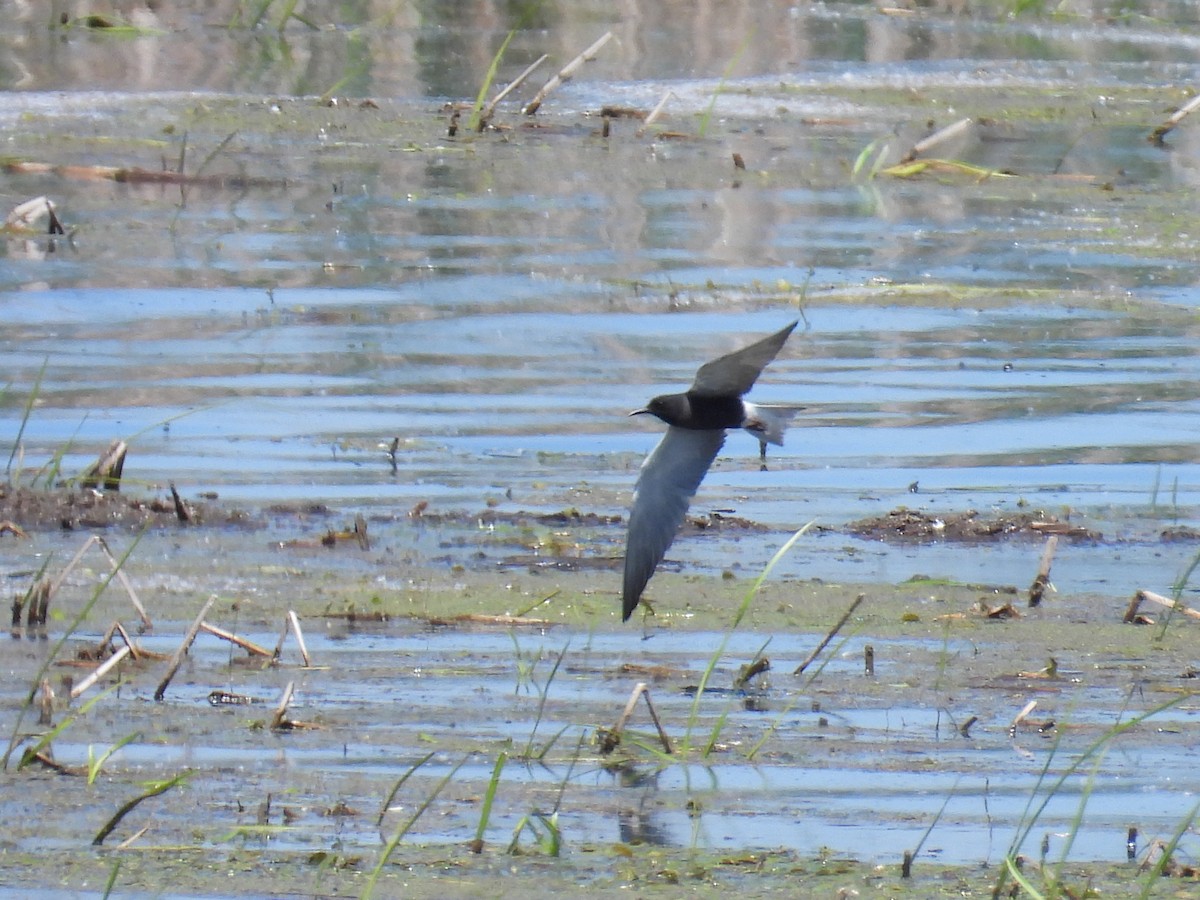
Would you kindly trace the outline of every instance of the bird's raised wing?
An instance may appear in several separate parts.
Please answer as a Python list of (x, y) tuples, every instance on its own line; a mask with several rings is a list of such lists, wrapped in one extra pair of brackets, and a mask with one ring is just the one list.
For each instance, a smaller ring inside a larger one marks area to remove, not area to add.
[(782, 330), (755, 343), (705, 364), (699, 369), (690, 391), (702, 395), (741, 396), (750, 390), (766, 365), (774, 359), (798, 323), (794, 322)]
[(642, 592), (675, 536), (692, 498), (724, 442), (725, 430), (691, 430), (672, 426), (643, 464), (635, 487), (634, 502), (629, 519), (623, 585), (623, 620), (627, 620), (640, 601)]

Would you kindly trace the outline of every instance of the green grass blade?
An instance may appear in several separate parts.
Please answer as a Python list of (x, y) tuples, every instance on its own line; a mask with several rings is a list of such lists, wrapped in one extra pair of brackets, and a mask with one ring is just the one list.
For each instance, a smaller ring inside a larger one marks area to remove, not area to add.
[(124, 804), (100, 830), (92, 841), (92, 846), (100, 846), (125, 816), (145, 800), (158, 796), (175, 787), (185, 782), (191, 775), (191, 771), (184, 771), (170, 779), (151, 783), (147, 791)]
[(517, 29), (509, 31), (497, 52), (492, 59), (474, 103), (471, 115), (468, 121), (468, 127), (472, 132), (480, 130), (480, 116), (486, 97), (489, 92), (494, 81), (502, 58), (515, 34)]
[(422, 766), (426, 763), (434, 756), (436, 751), (431, 751), (415, 763), (401, 776), (393, 786), (387, 797), (382, 804), (381, 810), (376, 822), (377, 827), (381, 825), (388, 809), (396, 795), (409, 778)]
[(569, 640), (559, 654), (552, 668), (545, 685), (540, 691), (540, 699), (537, 714), (525, 748), (521, 755), (523, 759), (528, 759), (533, 755), (532, 748), (535, 735), (543, 717), (550, 687), (570, 645)]
[(1190, 830), (1200, 811), (1200, 803), (1197, 803), (1185, 819), (1183, 819), (1173, 835), (1171, 841), (1163, 848), (1160, 856), (1156, 863), (1147, 873), (1143, 888), (1139, 895), (1140, 900), (1147, 900), (1156, 893), (1156, 887), (1162, 884), (1165, 868), (1170, 861), (1182, 837)]
[(141, 732), (134, 732), (122, 738), (110, 747), (93, 762), (89, 761), (87, 780), (89, 786), (93, 785), (105, 762), (115, 753), (130, 743), (141, 738)]
[(43, 361), (31, 391), (26, 401), (18, 430), (7, 462), (5, 474), (7, 479), (11, 480), (11, 472), (13, 461), (21, 445), (23, 435), (37, 399), (48, 364), (48, 355)]
[(492, 775), (486, 790), (482, 805), (479, 823), (477, 827), (474, 846), (475, 852), (481, 852), (483, 844), (483, 837), (489, 821), (502, 770), (507, 760), (507, 754), (502, 751), (498, 756)]
[(412, 815), (388, 842), (369, 878), (366, 886), (361, 896), (364, 900), (369, 900), (384, 866), (403, 838), (421, 816), (429, 807), (458, 771), (467, 761), (470, 757), (463, 757), (439, 783)]
[(725, 85), (741, 57), (748, 47), (754, 35), (752, 30), (742, 41), (724, 70), (716, 88), (713, 93), (699, 123), (698, 134), (700, 138), (705, 137), (710, 123), (717, 99), (724, 89)]

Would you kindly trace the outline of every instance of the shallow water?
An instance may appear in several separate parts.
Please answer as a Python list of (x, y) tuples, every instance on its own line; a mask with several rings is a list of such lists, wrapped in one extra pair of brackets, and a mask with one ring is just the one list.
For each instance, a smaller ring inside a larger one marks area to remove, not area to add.
[[(517, 31), (497, 77), (502, 84), (545, 50), (558, 66), (609, 27), (617, 38), (525, 126), (514, 104), (501, 107), (498, 132), (447, 137), (445, 102), (472, 97), (514, 14), (459, 4), (366, 5), (361, 22), (334, 4), (310, 4), (305, 13), (337, 28), (225, 28), (243, 3), (124, 9), (155, 35), (53, 29), (31, 12), (0, 22), (0, 113), (7, 156), (64, 164), (140, 166), (277, 180), (250, 187), (136, 185), (49, 175), (4, 175), (5, 203), (50, 195), (71, 237), (9, 237), (0, 247), (0, 450), (14, 448), (29, 393), (37, 396), (14, 456), (12, 478), (29, 484), (61, 453), (63, 474), (76, 474), (116, 437), (131, 442), (125, 478), (154, 492), (173, 481), (188, 498), (212, 491), (231, 504), (324, 501), (342, 518), (367, 513), (377, 547), (415, 569), (498, 571), (522, 542), (470, 525), (421, 526), (403, 515), (418, 502), (466, 521), (482, 509), (624, 513), (638, 466), (662, 430), (625, 412), (691, 381), (698, 364), (798, 317), (803, 321), (752, 397), (806, 407), (763, 473), (751, 439), (733, 434), (694, 503), (766, 524), (766, 532), (689, 535), (670, 549), (668, 569), (756, 574), (791, 531), (812, 520), (833, 530), (801, 541), (772, 577), (895, 583), (919, 574), (981, 584), (1028, 584), (1041, 548), (1030, 543), (893, 548), (840, 534), (847, 522), (904, 505), (939, 513), (1036, 508), (1102, 532), (1103, 542), (1063, 542), (1052, 574), (1061, 594), (1167, 592), (1194, 555), (1194, 544), (1160, 542), (1162, 527), (1189, 523), (1200, 500), (1196, 271), (1200, 256), (1195, 127), (1186, 121), (1158, 148), (1145, 138), (1200, 79), (1193, 4), (1058, 4), (1059, 15), (1005, 16), (990, 4), (885, 16), (871, 4), (623, 4), (544, 5)], [(988, 805), (980, 812), (978, 763), (949, 762), (975, 799), (959, 801), (952, 775), (889, 765), (887, 807), (899, 819), (911, 799), (924, 817), (914, 827), (867, 827), (860, 768), (827, 769), (818, 795), (807, 770), (718, 767), (703, 818), (687, 817), (677, 767), (642, 790), (659, 811), (649, 832), (668, 846), (821, 846), (892, 859), (915, 842), (948, 792), (957, 796), (935, 833), (939, 859), (996, 860), (1007, 838), (979, 844), (980, 823), (1019, 818), (1029, 775), (988, 776)], [(309, 700), (323, 711), (399, 702), (378, 674), (413, 652), (468, 672), (439, 684), (401, 669), (405, 706), (443, 711), (512, 663), (507, 635), (382, 635), (319, 646), (342, 680)], [(1162, 780), (1127, 778), (1141, 759), (1112, 759), (1112, 783), (1088, 799), (1104, 824), (1075, 843), (1079, 858), (1119, 859), (1129, 790), (1167, 832), (1187, 813), (1170, 799), (1182, 755), (1161, 763)], [(890, 163), (930, 129), (969, 115), (977, 124), (936, 154), (1021, 176), (930, 175), (908, 180), (851, 171), (873, 140)], [(924, 760), (953, 757), (927, 734), (937, 709), (886, 698), (833, 720), (868, 760), (896, 722), (918, 723)], [(334, 746), (267, 757), (214, 743), (182, 743), (161, 758), (201, 766), (333, 765)], [(665, 134), (620, 117), (603, 139), (597, 112), (605, 103), (649, 109), (670, 89)], [(572, 553), (602, 559), (622, 552), (617, 524), (564, 535)], [(575, 677), (558, 701), (611, 708), (626, 685)], [(694, 669), (718, 639), (657, 634), (654, 649)], [(520, 741), (532, 727), (529, 708), (500, 725), (476, 723), (480, 742)], [(628, 840), (616, 815), (568, 823), (586, 841)], [(589, 653), (636, 654), (641, 633), (593, 634)], [(621, 807), (604, 775), (591, 775), (599, 803)], [(203, 678), (176, 699), (198, 705), (213, 687)], [(26, 554), (4, 547), (6, 571), (32, 569)], [(258, 540), (215, 556), (266, 556)], [(37, 552), (65, 551), (71, 540), (41, 536)], [(407, 737), (379, 751), (412, 762)], [(1050, 816), (1067, 830), (1076, 794)], [(764, 637), (751, 633), (736, 653), (751, 656)], [(405, 578), (381, 565), (381, 591)], [(600, 570), (597, 589), (615, 592), (615, 574)], [(394, 470), (381, 448), (400, 439)], [(423, 838), (459, 840), (453, 826)], [(372, 680), (354, 681), (364, 654)]]

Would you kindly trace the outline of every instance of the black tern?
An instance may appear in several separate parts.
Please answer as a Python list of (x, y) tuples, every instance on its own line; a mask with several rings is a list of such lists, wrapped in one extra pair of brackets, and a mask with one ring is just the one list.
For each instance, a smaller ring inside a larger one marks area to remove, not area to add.
[(670, 426), (663, 438), (643, 463), (634, 489), (634, 500), (629, 519), (623, 583), (623, 620), (627, 620), (639, 603), (645, 587), (675, 537), (693, 497), (724, 442), (727, 428), (743, 428), (758, 439), (764, 454), (767, 442), (782, 446), (784, 430), (799, 407), (756, 405), (743, 400), (767, 364), (774, 359), (798, 323), (794, 322), (773, 335), (701, 366), (691, 387), (685, 392), (654, 397), (644, 408), (633, 411), (629, 415), (652, 414)]

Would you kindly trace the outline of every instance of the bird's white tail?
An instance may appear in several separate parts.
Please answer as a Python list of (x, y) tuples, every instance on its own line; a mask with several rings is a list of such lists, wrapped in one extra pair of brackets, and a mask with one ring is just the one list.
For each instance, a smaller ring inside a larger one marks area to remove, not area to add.
[(793, 418), (803, 407), (787, 405), (764, 405), (744, 402), (746, 416), (743, 428), (761, 441), (782, 446), (784, 433)]

